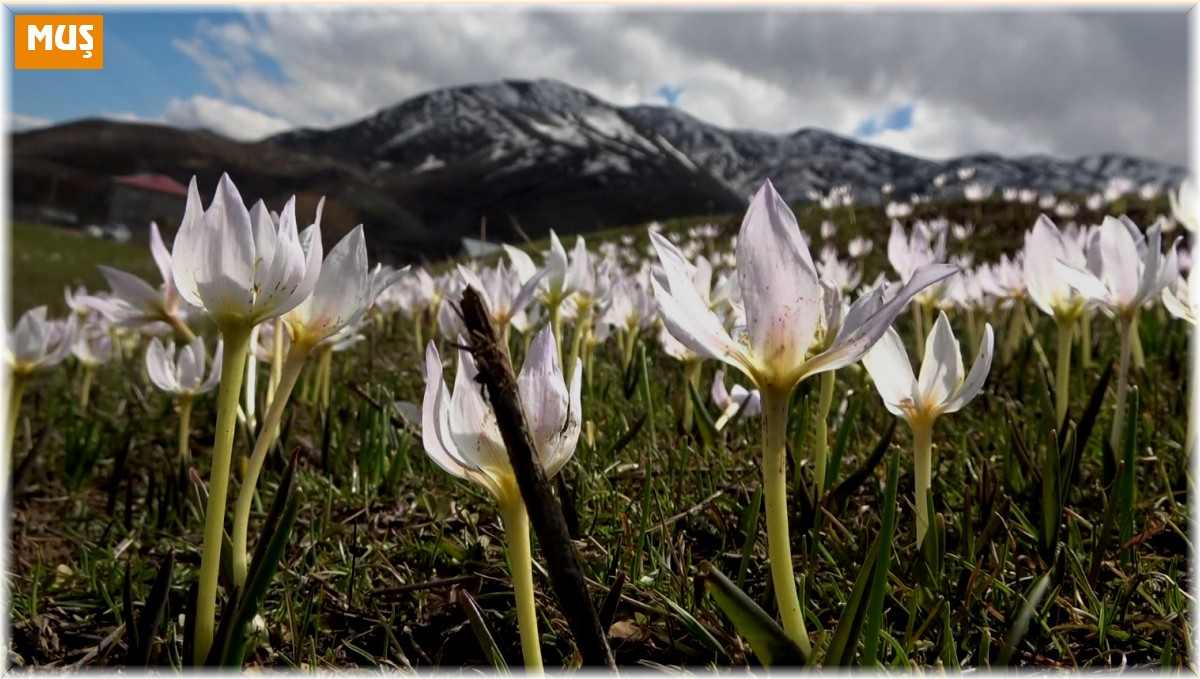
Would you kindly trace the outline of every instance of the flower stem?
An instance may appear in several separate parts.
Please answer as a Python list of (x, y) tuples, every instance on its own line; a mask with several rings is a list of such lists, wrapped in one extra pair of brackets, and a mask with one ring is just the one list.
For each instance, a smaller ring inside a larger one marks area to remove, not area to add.
[(915, 422), (911, 424), (913, 437), (916, 504), (917, 539), (918, 550), (922, 544), (930, 523), (929, 491), (931, 487), (932, 463), (932, 423)]
[(320, 349), (317, 377), (318, 381), (318, 407), (323, 412), (327, 411), (329, 405), (330, 397), (332, 350), (332, 346), (325, 346)]
[(225, 353), (218, 396), (216, 428), (199, 579), (193, 661), (198, 666), (204, 664), (212, 644), (215, 626), (216, 600), (227, 494), (238, 408), (246, 359), (250, 346), (250, 328), (236, 327), (223, 329)]
[(248, 430), (254, 433), (257, 429), (257, 372), (258, 360), (254, 350), (258, 343), (259, 327), (255, 326), (251, 331), (249, 340), (250, 348), (245, 357), (246, 367), (244, 382), (244, 410)]
[(243, 585), (247, 574), (247, 538), (249, 518), (258, 478), (268, 451), (277, 438), (283, 413), (310, 350), (306, 345), (293, 344), (282, 368), (279, 386), (265, 416), (243, 479), (235, 509), (231, 542), (234, 585)]
[(80, 405), (81, 409), (86, 410), (89, 403), (89, 398), (95, 370), (95, 366), (86, 363), (83, 367), (80, 388)]
[(806, 654), (811, 653), (811, 646), (804, 624), (793, 568), (787, 510), (786, 441), (790, 391), (767, 385), (761, 388), (762, 407), (764, 495), (770, 567), (779, 610), (786, 632)]
[(414, 314), (413, 318), (414, 326), (414, 334), (418, 356), (423, 356), (425, 349), (422, 338), (424, 311), (423, 309)]
[(577, 322), (571, 345), (570, 352), (567, 359), (562, 365), (563, 371), (567, 381), (567, 388), (571, 386), (570, 382), (573, 377), (576, 360), (580, 357), (583, 343), (584, 337), (588, 331), (591, 317), (591, 305), (589, 304), (579, 310), (577, 317)]
[(173, 314), (168, 314), (167, 319), (173, 330), (176, 334), (177, 338), (188, 344), (195, 340), (195, 334), (179, 317)]
[(911, 302), (910, 306), (913, 319), (918, 361), (923, 361), (924, 349), (924, 342), (925, 334), (922, 309), (920, 304), (916, 302)]
[(184, 394), (179, 397), (179, 421), (177, 443), (178, 466), (180, 470), (185, 469), (190, 456), (190, 447), (189, 443), (190, 427), (193, 399), (191, 395)]
[(278, 317), (273, 321), (272, 348), (268, 387), (266, 395), (266, 408), (270, 407), (279, 383), (283, 360), (283, 335), (285, 331), (282, 317)]
[(1140, 337), (1140, 332), (1138, 327), (1140, 314), (1135, 309), (1131, 323), (1131, 334), (1132, 362), (1135, 369), (1140, 370), (1145, 370), (1145, 361), (1144, 354)]
[(514, 499), (500, 502), (500, 506), (509, 556), (523, 657), (526, 671), (533, 674), (541, 674), (543, 670), (533, 581), (529, 518), (524, 504), (519, 495)]
[(3, 489), (8, 487), (8, 474), (12, 466), (12, 454), (20, 421), (20, 410), (24, 392), (28, 383), (28, 374), (14, 373), (11, 376), (7, 421), (5, 459), (0, 461), (3, 471)]
[(1056, 402), (1056, 415), (1054, 424), (1056, 429), (1061, 426), (1067, 411), (1069, 402), (1069, 383), (1070, 361), (1075, 320), (1059, 320), (1057, 324), (1058, 336), (1057, 358), (1055, 392)]
[(828, 436), (828, 418), (832, 403), (835, 383), (835, 371), (830, 370), (820, 374), (820, 389), (816, 422), (814, 423), (816, 440), (816, 445), (814, 451), (814, 470), (816, 489), (815, 499), (819, 501), (825, 489), (827, 460), (829, 451)]
[(1092, 328), (1093, 312), (1091, 309), (1085, 309), (1082, 314), (1081, 319), (1081, 339), (1080, 343), (1081, 347), (1081, 365), (1085, 370), (1090, 369), (1092, 362), (1092, 339), (1091, 332)]
[(1121, 314), (1119, 318), (1121, 334), (1120, 355), (1117, 380), (1116, 403), (1110, 441), (1114, 453), (1119, 460), (1123, 435), (1127, 394), (1128, 390), (1128, 378), (1131, 356), (1133, 328), (1133, 318), (1131, 314)]
[(691, 395), (689, 385), (693, 386), (698, 385), (700, 375), (701, 363), (699, 359), (684, 362), (684, 373), (685, 383), (683, 392), (682, 424), (684, 432), (691, 432), (694, 421), (694, 406)]

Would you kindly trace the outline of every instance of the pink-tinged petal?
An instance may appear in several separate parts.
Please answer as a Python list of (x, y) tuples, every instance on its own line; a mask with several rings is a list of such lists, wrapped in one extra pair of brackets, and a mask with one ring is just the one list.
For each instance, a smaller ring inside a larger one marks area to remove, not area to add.
[(547, 323), (534, 337), (517, 379), (519, 391), (528, 429), (543, 462), (552, 451), (550, 443), (558, 432), (563, 429), (569, 405), (569, 395), (559, 363), (558, 346), (550, 327)]
[(577, 358), (572, 375), (566, 419), (562, 428), (555, 436), (548, 451), (541, 454), (540, 458), (547, 478), (552, 478), (569, 462), (575, 451), (580, 433), (582, 420), (581, 393), (583, 361)]
[(571, 292), (567, 276), (569, 265), (569, 260), (565, 248), (552, 228), (550, 234), (550, 248), (545, 267), (548, 271), (548, 282), (551, 289), (565, 294)]
[(731, 402), (730, 394), (727, 392), (724, 381), (724, 370), (719, 368), (714, 376), (714, 381), (710, 391), (710, 396), (717, 408), (723, 411)]
[(547, 274), (547, 270), (542, 270), (534, 273), (534, 275), (523, 283), (515, 297), (510, 308), (510, 317), (518, 315), (526, 309), (533, 301), (537, 291), (538, 287)]
[(1111, 301), (1120, 306), (1128, 306), (1136, 301), (1139, 282), (1139, 257), (1137, 243), (1126, 226), (1121, 221), (1107, 216), (1101, 226), (1100, 245), (1104, 269), (1103, 273), (1111, 293)]
[(198, 336), (193, 342), (185, 346), (180, 350), (176, 364), (177, 376), (181, 389), (188, 392), (194, 391), (201, 383), (203, 379), (203, 372), (204, 350), (202, 338)]
[(145, 359), (148, 377), (156, 387), (169, 393), (180, 393), (180, 386), (176, 376), (176, 371), (174, 359), (174, 343), (169, 341), (165, 348), (158, 338), (152, 338), (146, 352)]
[(8, 338), (9, 346), (14, 358), (17, 363), (28, 363), (40, 359), (46, 350), (47, 339), (46, 334), (46, 326), (47, 306), (40, 306), (28, 311), (20, 317), (15, 329)]
[(911, 258), (908, 241), (902, 226), (898, 221), (893, 220), (887, 246), (887, 257), (894, 271), (902, 278), (906, 277), (911, 267)]
[(167, 289), (168, 300), (172, 297), (175, 290), (171, 256), (164, 243), (158, 226), (155, 222), (151, 222), (150, 229), (150, 247), (152, 256), (156, 263)]
[[(300, 295), (299, 287), (306, 274), (305, 250), (298, 232), (293, 197), (288, 201), (280, 215), (279, 229), (273, 236), (275, 240), (273, 256), (270, 260), (263, 260), (255, 276), (257, 291), (254, 306), (254, 319), (258, 321), (284, 314), (296, 307), (311, 294), (312, 286)], [(319, 229), (312, 227), (305, 237), (310, 255), (315, 255), (319, 262), (322, 255)]]
[[(192, 273), (203, 308), (211, 315), (219, 319), (243, 317), (251, 312), (254, 298), (253, 286), (255, 266), (255, 254), (248, 213), (241, 201), (240, 195), (226, 174), (219, 182), (212, 204), (204, 214), (199, 242), (200, 251), (194, 262), (198, 269)], [(175, 251), (186, 244), (177, 241)]]
[(698, 293), (694, 285), (694, 269), (675, 246), (658, 233), (650, 232), (650, 238), (660, 261), (666, 281), (666, 289), (656, 277), (651, 277), (651, 286), (665, 325), (674, 339), (699, 355), (725, 361), (754, 378), (754, 363), (743, 347), (732, 339), (720, 320)]
[(918, 380), (918, 386), (922, 402), (927, 405), (939, 406), (949, 398), (957, 388), (965, 373), (962, 362), (960, 347), (944, 312), (939, 312), (938, 318), (926, 339), (926, 346)]
[(863, 357), (891, 326), (897, 317), (920, 291), (958, 272), (959, 268), (955, 265), (947, 263), (933, 263), (918, 268), (904, 285), (886, 302), (881, 302), (886, 293), (878, 288), (867, 296), (855, 302), (847, 313), (840, 332), (830, 348), (809, 360), (803, 367), (801, 379), (823, 372), (840, 368), (853, 363)]
[(814, 337), (822, 312), (820, 287), (814, 265), (801, 237), (794, 215), (767, 180), (750, 204), (739, 233), (737, 248), (738, 274), (745, 310), (749, 345), (757, 362), (768, 374), (787, 376), (799, 368)]
[(538, 268), (534, 263), (531, 257), (522, 250), (506, 244), (502, 245), (513, 268), (517, 273), (523, 283), (527, 282), (535, 276), (538, 272)]
[(450, 437), (450, 398), (442, 373), (441, 359), (434, 342), (429, 341), (426, 351), (426, 385), (421, 412), (421, 432), (423, 446), (428, 456), (441, 468), (452, 475), (465, 479), (473, 479), (472, 471), (460, 462), (460, 457), (453, 448), (453, 442)]
[(657, 279), (652, 279), (651, 283), (654, 294), (666, 331), (670, 337), (697, 355), (722, 361), (740, 370), (752, 379), (758, 379), (755, 364), (742, 347), (732, 339), (714, 314), (706, 309), (686, 309), (668, 292), (663, 288)]
[(1059, 277), (1086, 298), (1112, 306), (1111, 293), (1107, 286), (1099, 279), (1089, 272), (1080, 270), (1069, 266), (1060, 260), (1056, 260), (1053, 264)]
[(163, 299), (161, 293), (137, 276), (102, 265), (97, 266), (108, 283), (114, 294), (140, 311), (147, 314), (160, 314), (163, 310)]
[(913, 404), (917, 394), (917, 384), (908, 357), (898, 334), (894, 329), (889, 327), (883, 336), (862, 358), (863, 364), (870, 376), (887, 409), (895, 415), (906, 417), (907, 413), (905, 409)]
[(1163, 289), (1162, 295), (1162, 299), (1164, 306), (1171, 315), (1179, 319), (1194, 325), (1196, 324), (1196, 314), (1195, 310), (1178, 297), (1176, 295), (1170, 287)]
[(475, 381), (478, 371), (470, 354), (462, 350), (458, 350), (458, 367), (450, 400), (450, 438), (464, 465), (469, 467), (473, 466), (495, 478), (511, 472), (506, 450), (495, 419), (495, 414), (482, 395), (483, 386)]
[(208, 377), (197, 389), (197, 393), (207, 393), (217, 386), (220, 382), (224, 358), (223, 347), (223, 340), (218, 340), (214, 350), (210, 371)]
[(370, 304), (369, 293), (370, 278), (367, 267), (367, 255), (363, 231), (361, 225), (350, 232), (331, 250), (323, 263), (317, 283), (310, 296), (285, 316), (288, 322), (297, 328), (301, 328), (311, 339), (322, 340), (327, 338), (362, 316)]
[(991, 324), (986, 324), (984, 337), (979, 348), (970, 372), (954, 394), (939, 411), (943, 413), (952, 413), (959, 410), (976, 397), (981, 390), (988, 376), (992, 362), (994, 345), (994, 332)]
[(266, 262), (271, 262), (274, 258), (276, 247), (278, 224), (261, 199), (252, 206), (249, 212), (249, 219), (252, 229), (252, 235), (255, 247), (255, 254), (257, 261), (261, 262), (260, 266), (264, 266)]
[(199, 295), (198, 286), (198, 272), (207, 267), (206, 259), (203, 255), (206, 249), (206, 230), (203, 223), (204, 210), (198, 191), (196, 178), (192, 177), (189, 185), (184, 214), (174, 239), (171, 257), (175, 287), (186, 301), (193, 306), (203, 308), (203, 302)]

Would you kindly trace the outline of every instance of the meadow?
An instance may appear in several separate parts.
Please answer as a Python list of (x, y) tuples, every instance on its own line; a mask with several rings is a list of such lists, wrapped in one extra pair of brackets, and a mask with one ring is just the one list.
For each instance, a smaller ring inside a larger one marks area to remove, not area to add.
[[(13, 225), (14, 314), (48, 303), (51, 317), (76, 314), (75, 327), (44, 330), (44, 341), (99, 326), (109, 355), (91, 362), (72, 357), (28, 371), (9, 433), (11, 660), (15, 666), (57, 668), (208, 663), (289, 668), (575, 667), (584, 662), (571, 616), (581, 603), (557, 597), (546, 547), (531, 533), (504, 454), (479, 462), (467, 448), (497, 446), (491, 414), (457, 349), (471, 338), (456, 310), (466, 284), (481, 288), (518, 373), (559, 380), (524, 407), (560, 506), (596, 617), (619, 666), (650, 668), (801, 664), (893, 669), (1191, 667), (1189, 406), (1191, 328), (1161, 302), (1163, 287), (1187, 300), (1182, 274), (1192, 234), (1176, 224), (1166, 200), (1119, 196), (1069, 217), (996, 195), (986, 201), (924, 201), (894, 221), (881, 206), (794, 205), (796, 227), (770, 203), (770, 233), (788, 245), (750, 245), (741, 214), (689, 219), (522, 245), (519, 253), (376, 274), (362, 313), (317, 338), (315, 315), (262, 321), (251, 388), (222, 386), (181, 399), (157, 387), (147, 363), (149, 333), (184, 344), (184, 331), (142, 319), (108, 297), (96, 263), (129, 271), (157, 290), (163, 281), (145, 245), (100, 242), (31, 225)], [(1029, 235), (1043, 210), (1086, 271), (1113, 289), (1126, 285), (1113, 269), (1131, 262), (1142, 298), (1085, 299), (1086, 281), (1058, 285), (1074, 307), (1058, 322), (1038, 308), (1026, 273), (1047, 246)], [(799, 371), (830, 350), (866, 316), (894, 304), (871, 348), (890, 326), (914, 369), (910, 379), (878, 351), (782, 387), (773, 360), (788, 354)], [(763, 317), (799, 283), (785, 256), (802, 232), (824, 287), (804, 312)], [(221, 449), (229, 451), (229, 504), (248, 498), (249, 553), (232, 561), (240, 519), (208, 521)], [(918, 412), (921, 398), (884, 401), (907, 387), (950, 400), (986, 353), (985, 382), (952, 412)], [(225, 357), (237, 356), (236, 322), (179, 305), (177, 314), (211, 349), (225, 330)], [(197, 652), (197, 599), (207, 572), (217, 580), (213, 653)], [(742, 371), (696, 349), (732, 329), (733, 352), (775, 347)], [(955, 272), (905, 300), (876, 281), (903, 282), (951, 261)], [(269, 422), (274, 384), (288, 382), (290, 365), (297, 383), (279, 422)], [(61, 288), (81, 284), (101, 301), (67, 310)], [(450, 412), (438, 414), (433, 368), (444, 368)], [(740, 276), (756, 246), (766, 274)], [(290, 345), (313, 349), (292, 363)], [(776, 584), (794, 583), (791, 599)]]

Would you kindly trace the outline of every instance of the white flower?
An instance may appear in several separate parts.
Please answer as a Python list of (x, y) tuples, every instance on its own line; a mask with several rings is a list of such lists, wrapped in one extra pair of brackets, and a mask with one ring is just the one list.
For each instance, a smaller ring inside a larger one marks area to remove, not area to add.
[(1065, 281), (1087, 298), (1120, 315), (1132, 313), (1147, 303), (1159, 297), (1163, 290), (1178, 278), (1177, 248), (1173, 244), (1165, 254), (1161, 251), (1161, 231), (1159, 226), (1151, 227), (1144, 239), (1131, 222), (1106, 217), (1097, 233), (1093, 235), (1088, 254), (1091, 266), (1083, 267), (1061, 260), (1055, 262), (1056, 268)]
[(1169, 202), (1175, 219), (1190, 231), (1195, 232), (1200, 224), (1200, 199), (1197, 195), (1196, 187), (1189, 178), (1185, 178), (1176, 191), (1168, 193)]
[[(459, 349), (459, 362), (452, 393), (442, 378), (441, 359), (434, 343), (430, 342), (426, 351), (426, 387), (422, 410), (422, 439), (426, 452), (435, 463), (449, 473), (484, 486), (503, 504), (521, 499), (517, 484), (494, 412), (482, 395), (476, 379), (478, 371), (470, 353)], [(581, 419), (580, 393), (582, 361), (577, 359), (569, 391), (559, 364), (557, 343), (547, 325), (534, 338), (517, 380), (521, 401), (529, 431), (547, 478), (552, 478), (569, 460), (574, 453), (580, 431)]]
[(943, 311), (939, 316), (927, 338), (919, 378), (915, 377), (901, 339), (894, 329), (889, 328), (886, 334), (863, 358), (863, 362), (888, 410), (917, 426), (930, 425), (941, 415), (958, 411), (967, 404), (981, 391), (992, 362), (994, 337), (991, 325), (986, 324), (984, 338), (969, 374), (965, 371), (959, 345)]
[(195, 179), (190, 184), (185, 213), (174, 243), (172, 258), (175, 282), (184, 299), (205, 311), (223, 328), (231, 324), (248, 329), (264, 320), (284, 314), (299, 305), (312, 291), (320, 274), (322, 251), (319, 225), (321, 206), (317, 210), (317, 223), (312, 226), (307, 253), (301, 243), (296, 221), (294, 197), (285, 204), (277, 226), (261, 200), (248, 211), (232, 181), (224, 173), (218, 184), (213, 201), (206, 211), (202, 207)]
[[(289, 329), (292, 342), (312, 348), (346, 327), (357, 323), (372, 305), (376, 296), (368, 269), (366, 247), (362, 226), (358, 225), (329, 252), (320, 268), (319, 275), (310, 295), (282, 316)], [(315, 234), (312, 229), (304, 234)]]
[(689, 265), (677, 248), (657, 234), (650, 233), (668, 283), (651, 280), (666, 328), (676, 339), (701, 356), (712, 357), (737, 367), (754, 380), (759, 389), (776, 389), (789, 393), (803, 378), (855, 362), (878, 340), (917, 291), (952, 274), (957, 269), (949, 265), (936, 265), (918, 270), (893, 299), (884, 303), (881, 289), (859, 299), (847, 314), (839, 333), (828, 349), (815, 356), (807, 357), (823, 318), (823, 293), (812, 258), (801, 240), (795, 217), (768, 180), (756, 195), (745, 216), (737, 241), (738, 275), (746, 322), (744, 340), (735, 340), (697, 292), (689, 273)]
[(161, 390), (176, 395), (191, 397), (210, 391), (219, 384), (222, 364), (223, 344), (218, 342), (207, 379), (205, 376), (205, 364), (207, 358), (203, 338), (198, 337), (189, 344), (183, 346), (176, 357), (174, 342), (169, 342), (164, 346), (158, 338), (153, 338), (147, 349), (145, 361), (150, 380)]
[(65, 321), (47, 321), (47, 306), (39, 306), (24, 313), (13, 330), (8, 333), (8, 362), (13, 375), (26, 376), (34, 372), (60, 363), (70, 352), (78, 331), (78, 316), (72, 313)]

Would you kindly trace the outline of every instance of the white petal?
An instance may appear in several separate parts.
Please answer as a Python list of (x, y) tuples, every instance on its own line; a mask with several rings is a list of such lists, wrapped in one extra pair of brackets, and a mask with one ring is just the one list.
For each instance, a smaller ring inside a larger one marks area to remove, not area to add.
[(809, 360), (804, 366), (801, 379), (825, 371), (834, 370), (859, 360), (883, 335), (916, 294), (922, 290), (958, 272), (958, 266), (946, 263), (934, 263), (919, 267), (889, 301), (881, 304), (884, 294), (881, 289), (877, 289), (851, 306), (843, 321), (841, 330), (830, 348)]
[(534, 337), (517, 380), (523, 408), (530, 434), (544, 463), (546, 455), (553, 452), (551, 442), (559, 431), (563, 430), (568, 408), (568, 392), (559, 364), (558, 347), (550, 327), (547, 323)]
[(132, 274), (102, 265), (97, 266), (108, 283), (114, 294), (146, 314), (160, 314), (163, 307), (163, 299), (161, 293), (140, 278)]
[(170, 393), (180, 393), (179, 383), (176, 377), (176, 371), (174, 359), (174, 343), (169, 341), (165, 348), (158, 338), (152, 338), (146, 352), (145, 360), (148, 375), (152, 383), (160, 389)]
[(982, 388), (990, 371), (993, 356), (994, 340), (994, 333), (991, 325), (986, 323), (984, 337), (979, 348), (970, 372), (954, 394), (939, 411), (943, 413), (950, 413), (958, 411), (977, 396)]
[(749, 206), (739, 233), (737, 252), (739, 284), (745, 309), (749, 344), (756, 360), (768, 374), (789, 375), (801, 365), (814, 336), (822, 313), (821, 291), (813, 262), (802, 240), (793, 213), (767, 180)]
[(449, 436), (450, 399), (442, 373), (441, 359), (434, 342), (429, 341), (426, 351), (426, 387), (422, 404), (421, 423), (422, 442), (426, 452), (437, 465), (447, 472), (464, 479), (473, 478), (468, 470), (459, 460), (460, 456), (452, 451), (453, 442)]
[(863, 356), (862, 361), (885, 405), (889, 411), (898, 416), (907, 416), (904, 405), (912, 404), (916, 397), (917, 386), (910, 363), (898, 333), (890, 326), (880, 340)]
[(939, 316), (926, 339), (926, 346), (918, 380), (918, 386), (923, 404), (934, 406), (941, 406), (956, 390), (965, 372), (963, 368), (960, 347), (944, 312), (939, 312)]

